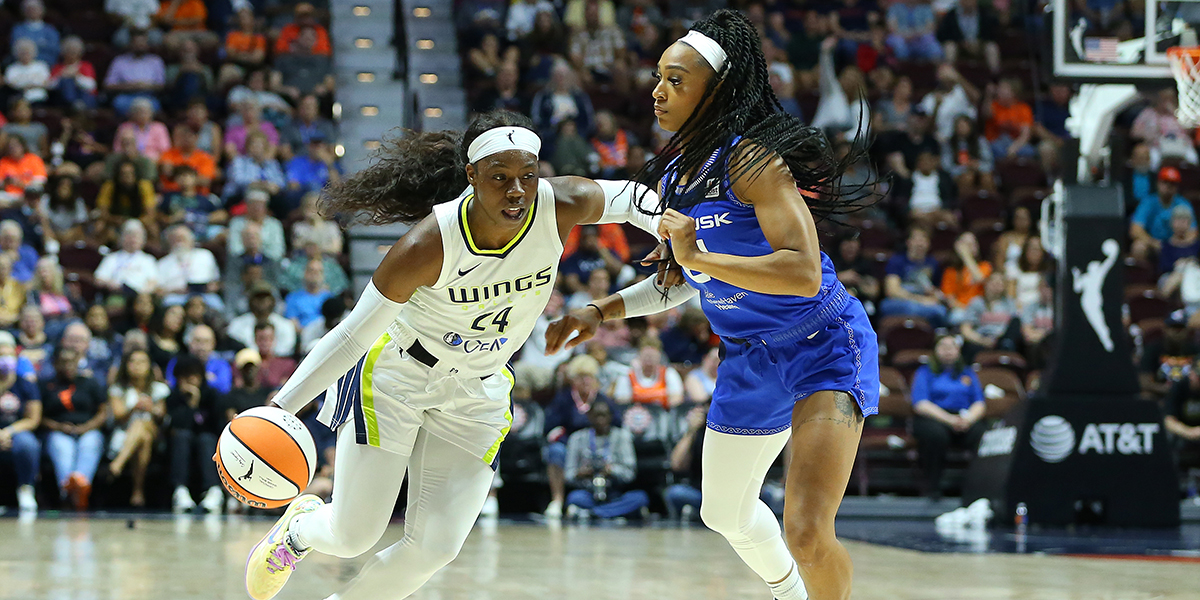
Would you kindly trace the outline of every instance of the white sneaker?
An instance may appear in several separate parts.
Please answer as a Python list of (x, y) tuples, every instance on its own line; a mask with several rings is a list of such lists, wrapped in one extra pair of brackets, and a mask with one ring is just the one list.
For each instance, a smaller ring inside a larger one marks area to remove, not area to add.
[(563, 512), (563, 507), (561, 501), (554, 500), (549, 503), (543, 514), (548, 519), (556, 520), (561, 519)]
[(173, 496), (173, 509), (176, 514), (191, 511), (196, 505), (190, 494), (189, 490), (184, 486), (178, 486), (175, 490)]
[(488, 496), (482, 509), (481, 516), (488, 517), (497, 517), (499, 510), (497, 498), (493, 496)]
[(232, 496), (227, 496), (225, 500), (225, 512), (228, 514), (241, 514), (242, 512), (241, 507), (243, 506), (237, 499)]
[(33, 486), (29, 485), (24, 485), (17, 488), (17, 494), (19, 510), (23, 512), (36, 512), (38, 507)]
[(200, 503), (201, 508), (206, 512), (210, 514), (220, 514), (224, 499), (224, 495), (221, 488), (215, 486), (209, 488)]

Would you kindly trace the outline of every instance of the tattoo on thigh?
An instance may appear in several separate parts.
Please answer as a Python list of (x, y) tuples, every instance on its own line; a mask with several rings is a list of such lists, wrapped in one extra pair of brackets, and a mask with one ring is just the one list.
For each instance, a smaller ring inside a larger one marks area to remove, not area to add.
[(841, 391), (835, 391), (834, 396), (835, 406), (839, 414), (836, 416), (824, 416), (814, 417), (806, 419), (800, 423), (802, 425), (806, 423), (814, 422), (827, 421), (843, 425), (857, 431), (861, 426), (864, 419), (859, 408), (857, 403), (849, 393)]

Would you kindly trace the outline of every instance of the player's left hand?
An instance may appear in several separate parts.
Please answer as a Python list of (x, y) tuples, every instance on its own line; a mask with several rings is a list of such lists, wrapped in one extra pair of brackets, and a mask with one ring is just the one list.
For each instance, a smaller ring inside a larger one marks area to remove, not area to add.
[(700, 251), (696, 239), (696, 225), (695, 220), (673, 209), (667, 209), (661, 220), (658, 230), (660, 236), (670, 241), (674, 258), (682, 267), (689, 267), (691, 262)]

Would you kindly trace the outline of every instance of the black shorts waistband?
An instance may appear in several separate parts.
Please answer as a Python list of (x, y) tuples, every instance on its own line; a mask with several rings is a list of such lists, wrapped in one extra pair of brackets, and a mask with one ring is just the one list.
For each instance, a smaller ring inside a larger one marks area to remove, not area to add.
[[(412, 345), (403, 351), (418, 362), (432, 369), (440, 362), (438, 358), (433, 355), (426, 349), (425, 349), (418, 339), (414, 339)], [(478, 378), (482, 380), (491, 377), (491, 373)]]

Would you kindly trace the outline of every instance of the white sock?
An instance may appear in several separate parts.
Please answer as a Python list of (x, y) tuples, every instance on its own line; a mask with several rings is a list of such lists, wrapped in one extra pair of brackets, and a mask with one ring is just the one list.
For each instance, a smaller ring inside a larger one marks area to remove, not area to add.
[(288, 532), (286, 538), (287, 543), (294, 554), (299, 555), (311, 548), (300, 536), (297, 527), (298, 522), (305, 515), (301, 514), (293, 518), (288, 525)]
[(788, 575), (781, 582), (774, 584), (768, 584), (776, 600), (808, 600), (808, 595), (806, 589), (798, 571), (798, 567), (793, 563), (792, 567)]

